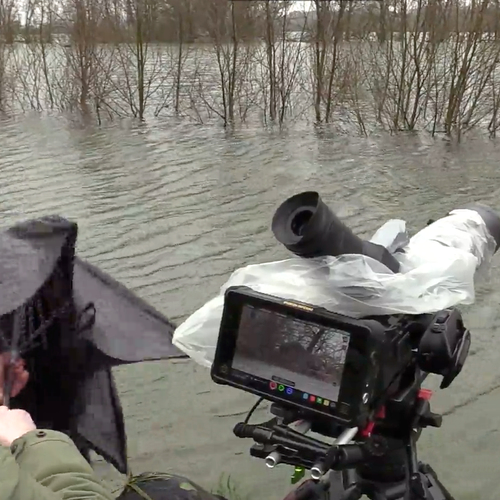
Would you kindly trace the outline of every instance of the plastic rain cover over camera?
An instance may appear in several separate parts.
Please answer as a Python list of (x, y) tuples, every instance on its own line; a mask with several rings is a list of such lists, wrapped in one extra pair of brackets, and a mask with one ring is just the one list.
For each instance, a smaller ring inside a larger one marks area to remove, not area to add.
[(459, 209), (427, 226), (409, 239), (406, 230), (406, 223), (401, 220), (388, 220), (369, 241), (386, 247), (400, 262), (400, 272), (394, 273), (381, 263), (367, 256), (355, 254), (307, 259), (296, 257), (280, 261), (246, 266), (235, 271), (221, 288), (219, 294), (191, 315), (174, 331), (173, 344), (202, 366), (210, 367), (214, 358), (224, 303), (224, 294), (227, 288), (234, 286), (246, 286), (261, 293), (311, 304), (338, 313), (357, 318), (370, 315), (415, 314), (430, 313), (460, 304), (473, 304), (475, 297), (474, 281), (488, 269), (497, 245), (479, 214), (475, 210)]

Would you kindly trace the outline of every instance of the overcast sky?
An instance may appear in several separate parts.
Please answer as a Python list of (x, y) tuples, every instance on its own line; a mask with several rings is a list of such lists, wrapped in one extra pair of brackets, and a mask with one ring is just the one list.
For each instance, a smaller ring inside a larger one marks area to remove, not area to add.
[(294, 0), (291, 10), (297, 10), (301, 11), (308, 10), (308, 6), (309, 7), (311, 2), (310, 1)]

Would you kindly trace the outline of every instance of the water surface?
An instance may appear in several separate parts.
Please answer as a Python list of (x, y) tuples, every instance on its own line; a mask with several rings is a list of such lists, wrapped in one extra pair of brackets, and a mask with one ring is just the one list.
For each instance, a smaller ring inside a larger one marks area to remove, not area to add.
[[(250, 129), (231, 135), (219, 129), (180, 125), (137, 127), (123, 125), (106, 128), (86, 128), (57, 119), (24, 118), (1, 123), (0, 188), (0, 222), (5, 226), (27, 217), (56, 213), (79, 222), (78, 253), (125, 283), (178, 323), (214, 295), (235, 267), (285, 257), (288, 253), (273, 240), (269, 227), (273, 211), (283, 199), (300, 190), (319, 190), (324, 199), (358, 234), (368, 237), (388, 218), (405, 218), (412, 232), (451, 209), (473, 201), (485, 203), (500, 211), (499, 145), (485, 140), (470, 140), (458, 147), (441, 140), (432, 141), (414, 136), (358, 138), (301, 130), (282, 134)], [(280, 499), (287, 489), (288, 468), (271, 471), (247, 454), (250, 442), (233, 437), (232, 428), (254, 402), (253, 396), (212, 384), (207, 370), (189, 361), (145, 363), (116, 370), (125, 413), (132, 471), (171, 470), (184, 473), (210, 489), (217, 485), (221, 472), (229, 474), (254, 498)], [(478, 290), (476, 306), (467, 309), (466, 318), (473, 335), (473, 349), (463, 372), (450, 389), (436, 393), (433, 410), (446, 412), (442, 429), (424, 431), (420, 449), (458, 499), (500, 499), (498, 476), (500, 469), (500, 356), (498, 346), (500, 288), (499, 257), (488, 281)], [(264, 417), (265, 409), (255, 415)]]

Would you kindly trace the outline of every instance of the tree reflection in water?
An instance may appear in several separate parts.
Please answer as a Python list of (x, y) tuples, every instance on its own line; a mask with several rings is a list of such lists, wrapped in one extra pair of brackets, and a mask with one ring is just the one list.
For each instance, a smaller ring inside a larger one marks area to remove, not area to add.
[(330, 384), (336, 385), (340, 384), (345, 357), (348, 345), (348, 335), (344, 332), (312, 324), (265, 309), (257, 309), (246, 305), (242, 312), (237, 343), (237, 355), (250, 359), (255, 359), (270, 365), (279, 367), (321, 380)]

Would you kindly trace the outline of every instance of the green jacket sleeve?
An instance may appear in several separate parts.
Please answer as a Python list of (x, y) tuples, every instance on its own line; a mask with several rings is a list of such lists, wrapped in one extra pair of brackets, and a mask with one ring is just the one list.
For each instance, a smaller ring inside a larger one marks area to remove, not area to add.
[(95, 475), (91, 467), (78, 450), (72, 441), (64, 434), (54, 431), (37, 430), (29, 433), (14, 442), (10, 448), (0, 447), (0, 500), (110, 500), (114, 498), (110, 492), (106, 490)]

